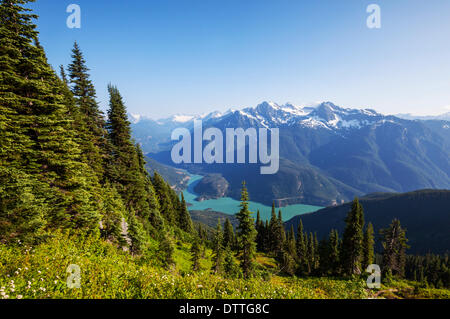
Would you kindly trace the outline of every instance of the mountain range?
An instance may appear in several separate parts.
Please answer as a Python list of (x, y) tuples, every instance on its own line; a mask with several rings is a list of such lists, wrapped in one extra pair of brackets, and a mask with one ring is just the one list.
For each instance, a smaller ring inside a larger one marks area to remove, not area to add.
[[(264, 102), (253, 108), (245, 108), (241, 110), (230, 110), (224, 113), (216, 112), (199, 116), (189, 116), (179, 115), (161, 120), (153, 120), (136, 116), (130, 117), (135, 140), (140, 143), (149, 157), (162, 163), (186, 169), (199, 174), (221, 176), (228, 184), (225, 196), (229, 196), (238, 199), (242, 180), (246, 180), (252, 200), (267, 204), (274, 202), (279, 206), (296, 203), (301, 203), (325, 206), (334, 205), (349, 201), (352, 197), (377, 192), (405, 192), (421, 189), (450, 189), (450, 122), (443, 120), (410, 120), (390, 115), (383, 115), (371, 109), (352, 109), (340, 107), (330, 102), (321, 103), (313, 107), (299, 107), (289, 103), (281, 105), (271, 102)], [(217, 127), (223, 131), (227, 128), (278, 127), (280, 131), (280, 169), (276, 175), (259, 175), (259, 164), (190, 164), (174, 165), (169, 154), (173, 143), (170, 139), (171, 131), (178, 126), (192, 129), (194, 119), (202, 119), (204, 127)]]

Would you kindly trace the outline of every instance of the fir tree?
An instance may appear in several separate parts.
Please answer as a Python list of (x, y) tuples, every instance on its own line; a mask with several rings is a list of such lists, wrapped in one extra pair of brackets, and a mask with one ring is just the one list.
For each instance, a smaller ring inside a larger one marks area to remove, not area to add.
[(229, 245), (225, 248), (224, 259), (224, 268), (225, 274), (229, 277), (236, 277), (239, 271), (238, 266), (233, 255), (233, 253)]
[(286, 251), (291, 255), (294, 260), (297, 259), (296, 247), (296, 243), (294, 230), (293, 226), (291, 226), (286, 243)]
[(302, 220), (300, 219), (297, 231), (297, 239), (296, 243), (297, 257), (299, 262), (298, 273), (301, 274), (307, 272), (308, 266), (307, 245), (307, 238), (305, 238), (305, 234), (304, 233)]
[(330, 232), (329, 239), (329, 265), (331, 273), (331, 274), (335, 275), (339, 274), (340, 270), (340, 259), (339, 261), (340, 252), (339, 247), (340, 249), (340, 242), (339, 235), (337, 230), (333, 230)]
[(192, 270), (194, 271), (198, 271), (200, 268), (201, 251), (199, 241), (198, 239), (195, 239), (192, 245), (190, 250), (191, 256)]
[(72, 61), (68, 67), (71, 89), (75, 99), (80, 115), (78, 126), (79, 133), (82, 135), (82, 142), (80, 145), (83, 155), (90, 167), (92, 167), (98, 178), (101, 182), (104, 181), (104, 167), (109, 166), (107, 133), (105, 127), (105, 120), (103, 114), (100, 110), (96, 98), (96, 92), (93, 84), (90, 79), (89, 70), (86, 65), (86, 62), (80, 48), (75, 41), (72, 51)]
[(308, 245), (308, 252), (307, 254), (309, 258), (308, 262), (308, 266), (309, 266), (308, 272), (311, 273), (315, 270), (315, 265), (316, 255), (314, 239), (313, 233), (311, 233), (309, 234)]
[(374, 262), (374, 232), (372, 224), (369, 222), (367, 226), (365, 233), (364, 231), (363, 246), (363, 254), (362, 265), (363, 269), (365, 269)]
[(73, 126), (74, 117), (66, 103), (65, 86), (48, 64), (43, 48), (39, 45), (36, 28), (32, 21), (38, 16), (29, 13), (23, 6), (29, 2), (24, 0), (7, 0), (0, 3), (0, 63), (1, 67), (0, 88), (0, 184), (2, 188), (0, 195), (0, 222), (2, 229), (1, 240), (8, 241), (18, 238), (33, 240), (42, 237), (44, 231), (49, 228), (72, 227), (97, 232), (100, 218), (98, 202), (99, 192), (95, 178), (90, 179), (91, 168), (83, 162), (76, 132)]
[(408, 248), (406, 235), (406, 231), (402, 228), (399, 219), (394, 219), (391, 224), (389, 228), (380, 230), (381, 235), (383, 240), (382, 243), (383, 249), (383, 272), (389, 272), (393, 275), (396, 275), (403, 278), (405, 272), (406, 250)]
[(271, 218), (269, 226), (270, 249), (274, 256), (281, 256), (281, 252), (283, 251), (283, 247), (285, 239), (285, 235), (284, 228), (282, 223), (281, 214), (281, 209), (277, 218), (275, 210), (275, 205), (273, 202), (272, 207)]
[(159, 201), (160, 210), (161, 214), (164, 218), (170, 225), (174, 225), (176, 221), (174, 214), (174, 210), (169, 191), (166, 183), (160, 175), (155, 171), (152, 181), (154, 186), (155, 192)]
[(223, 269), (224, 256), (223, 245), (223, 236), (221, 224), (220, 219), (217, 225), (216, 230), (216, 231), (213, 242), (213, 258), (212, 256), (213, 264), (213, 272), (217, 274), (217, 273), (221, 273)]
[(189, 233), (193, 233), (193, 226), (190, 214), (187, 208), (183, 192), (181, 192), (181, 200), (180, 209), (179, 224), (181, 229)]
[(224, 226), (224, 240), (223, 245), (226, 249), (226, 247), (230, 247), (232, 249), (234, 246), (235, 241), (235, 237), (233, 227), (229, 219), (230, 218), (226, 218)]
[(135, 214), (133, 210), (130, 210), (128, 218), (128, 228), (127, 232), (131, 242), (130, 251), (133, 254), (137, 255), (142, 253), (144, 249), (145, 243), (145, 232), (142, 223), (138, 219)]
[(168, 235), (165, 235), (159, 244), (159, 254), (162, 262), (165, 268), (168, 269), (173, 266), (175, 262), (173, 258), (174, 251), (174, 247), (172, 242)]
[(345, 221), (346, 223), (346, 227), (344, 231), (342, 245), (342, 256), (341, 260), (344, 273), (349, 275), (361, 273), (361, 263), (363, 255), (363, 231), (364, 217), (363, 209), (356, 197), (353, 202), (352, 207)]
[(249, 211), (248, 204), (248, 194), (245, 182), (244, 181), (241, 193), (241, 198), (240, 211), (236, 215), (236, 217), (239, 222), (238, 229), (239, 247), (241, 251), (240, 259), (241, 263), (240, 265), (245, 278), (249, 278), (253, 273), (253, 266), (256, 250), (256, 245), (255, 241), (256, 237), (256, 232), (254, 224), (254, 220), (251, 216), (252, 213)]

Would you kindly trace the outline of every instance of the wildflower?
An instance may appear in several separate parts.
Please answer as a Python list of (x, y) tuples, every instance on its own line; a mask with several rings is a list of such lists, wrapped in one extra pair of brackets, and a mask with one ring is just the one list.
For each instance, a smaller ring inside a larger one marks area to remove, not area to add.
[(17, 299), (22, 299), (24, 297), (21, 295), (17, 295)]

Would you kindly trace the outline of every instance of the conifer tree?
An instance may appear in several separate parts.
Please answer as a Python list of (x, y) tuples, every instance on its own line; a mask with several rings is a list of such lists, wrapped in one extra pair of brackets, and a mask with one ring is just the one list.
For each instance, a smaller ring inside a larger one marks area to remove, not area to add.
[(319, 267), (319, 271), (322, 276), (328, 276), (331, 271), (330, 254), (330, 246), (329, 239), (323, 238), (319, 243), (317, 251), (317, 254), (319, 257), (320, 262)]
[[(148, 218), (152, 226), (158, 231), (162, 230), (164, 227), (164, 222), (159, 210), (159, 204), (154, 187), (153, 186), (150, 175), (145, 167), (146, 164), (142, 150), (139, 144), (136, 144), (136, 151), (140, 172), (139, 177), (142, 181), (144, 185), (145, 192), (144, 196), (148, 203), (141, 205), (141, 210), (142, 208), (144, 218)], [(189, 222), (191, 220), (189, 214)], [(192, 222), (191, 223), (191, 227), (193, 227)], [(147, 213), (147, 209), (149, 210)]]
[[(114, 242), (121, 246), (126, 245), (125, 240), (122, 235), (121, 223), (123, 218), (126, 216), (126, 210), (123, 204), (120, 196), (114, 187), (107, 183), (102, 189), (103, 192), (102, 197), (102, 210), (104, 213), (102, 217), (100, 231), (103, 238), (112, 242)], [(137, 222), (134, 219), (133, 222)]]
[(174, 225), (176, 221), (175, 222), (174, 210), (173, 206), (167, 185), (161, 176), (155, 171), (152, 181), (154, 186), (155, 192), (159, 201), (160, 210), (161, 214), (164, 218), (170, 225)]
[(294, 260), (297, 259), (296, 246), (296, 242), (295, 238), (294, 229), (292, 225), (291, 228), (288, 234), (288, 237), (286, 243), (286, 251), (291, 255)]
[(307, 245), (307, 238), (305, 238), (305, 234), (304, 233), (302, 220), (300, 219), (297, 231), (297, 239), (296, 243), (297, 257), (299, 262), (298, 273), (302, 274), (306, 272), (307, 272), (308, 266)]
[(233, 254), (232, 250), (230, 246), (226, 246), (224, 256), (224, 268), (225, 274), (229, 277), (236, 277), (239, 271), (238, 266), (233, 255)]
[(226, 249), (226, 247), (230, 247), (232, 249), (234, 246), (235, 241), (235, 237), (233, 227), (229, 219), (230, 218), (226, 218), (224, 226), (224, 241), (223, 245)]
[(163, 264), (166, 269), (168, 269), (173, 266), (175, 262), (173, 258), (174, 251), (174, 247), (172, 242), (168, 235), (164, 235), (163, 239), (160, 241), (159, 246), (159, 255)]
[(138, 219), (135, 214), (133, 210), (130, 210), (128, 214), (129, 214), (128, 219), (128, 236), (131, 241), (130, 252), (133, 254), (138, 255), (142, 253), (144, 249), (145, 243), (145, 232), (142, 223)]
[(98, 223), (100, 218), (98, 203), (98, 192), (95, 179), (88, 179), (91, 168), (82, 161), (80, 147), (77, 143), (77, 134), (72, 125), (74, 119), (66, 102), (65, 89), (63, 83), (48, 64), (44, 51), (38, 41), (38, 34), (32, 21), (38, 17), (23, 7), (30, 1), (22, 0), (5, 0), (0, 3), (0, 63), (1, 67), (0, 86), (0, 185), (0, 222), (2, 230), (0, 240), (7, 241), (17, 238), (31, 240), (41, 238), (45, 229), (60, 227), (73, 227), (98, 232)]
[(284, 227), (284, 225), (282, 217), (282, 212), (283, 211), (279, 210), (278, 215), (278, 232), (281, 234), (279, 235), (281, 238), (281, 244), (283, 245), (285, 243), (286, 239), (286, 233)]
[(96, 98), (96, 91), (94, 85), (90, 79), (89, 70), (86, 65), (86, 62), (78, 44), (75, 42), (72, 51), (72, 61), (68, 67), (71, 89), (75, 99), (80, 115), (78, 126), (79, 133), (82, 135), (82, 142), (80, 145), (83, 155), (90, 167), (92, 167), (100, 182), (104, 182), (104, 177), (105, 169), (108, 165), (110, 160), (107, 152), (108, 148), (107, 133), (105, 127), (105, 121), (103, 113), (100, 110)]
[(374, 232), (373, 228), (372, 223), (369, 222), (367, 226), (365, 233), (364, 231), (363, 246), (363, 254), (362, 265), (364, 271), (369, 265), (373, 264), (374, 260)]
[(201, 251), (200, 247), (199, 240), (196, 238), (192, 244), (190, 251), (191, 252), (191, 256), (192, 270), (194, 271), (198, 271), (200, 268)]
[(389, 227), (390, 228), (379, 230), (383, 240), (382, 243), (383, 249), (383, 260), (382, 258), (383, 266), (382, 268), (385, 273), (389, 272), (393, 275), (403, 277), (405, 272), (406, 250), (408, 248), (406, 235), (406, 231), (402, 228), (399, 219), (394, 219)]
[(257, 210), (256, 226), (257, 236), (256, 240), (257, 246), (257, 250), (260, 251), (264, 251), (265, 247), (264, 246), (264, 240), (266, 235), (263, 221), (261, 219), (259, 210)]
[(341, 260), (344, 273), (348, 275), (357, 274), (361, 274), (361, 263), (363, 255), (363, 231), (364, 217), (363, 209), (359, 202), (358, 198), (355, 198), (353, 202), (352, 207), (345, 221), (346, 223), (346, 227), (344, 231), (342, 245), (342, 256)]
[(339, 248), (340, 246), (340, 242), (339, 235), (337, 230), (333, 230), (330, 232), (329, 239), (329, 263), (331, 274), (335, 275), (339, 274), (340, 270), (340, 262), (339, 258), (340, 254)]
[(281, 251), (282, 253), (285, 240), (285, 233), (282, 220), (281, 210), (279, 211), (278, 218), (276, 215), (274, 202), (272, 208), (271, 218), (269, 226), (270, 238), (271, 246), (271, 250), (274, 256), (282, 256)]
[(193, 233), (193, 226), (190, 214), (187, 208), (187, 207), (183, 192), (181, 192), (181, 200), (180, 209), (179, 224), (181, 229), (189, 233)]
[(219, 220), (216, 229), (216, 231), (213, 242), (213, 272), (217, 274), (217, 273), (221, 273), (223, 269), (224, 256), (223, 245), (223, 236), (221, 224), (220, 219)]
[(241, 198), (240, 211), (236, 215), (236, 217), (239, 222), (238, 229), (239, 247), (241, 252), (240, 259), (241, 263), (240, 264), (243, 274), (245, 278), (249, 278), (253, 273), (253, 267), (256, 250), (256, 245), (255, 241), (256, 237), (256, 232), (254, 224), (254, 220), (251, 216), (252, 213), (249, 210), (248, 205), (248, 194), (245, 182), (243, 182), (241, 194)]
[(309, 236), (308, 245), (308, 254), (309, 260), (308, 259), (309, 270), (308, 268), (309, 273), (313, 272), (315, 269), (316, 253), (315, 249), (315, 245), (313, 233), (310, 232)]

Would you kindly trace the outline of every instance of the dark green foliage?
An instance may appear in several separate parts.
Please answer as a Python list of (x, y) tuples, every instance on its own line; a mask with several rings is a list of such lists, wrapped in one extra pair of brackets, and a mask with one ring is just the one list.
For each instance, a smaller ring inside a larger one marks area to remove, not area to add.
[(191, 218), (188, 210), (187, 207), (183, 193), (181, 193), (181, 200), (179, 210), (179, 217), (178, 219), (179, 223), (179, 227), (183, 230), (189, 233), (192, 233), (194, 229), (193, 230), (193, 226)]
[(363, 246), (363, 252), (362, 269), (365, 270), (368, 266), (372, 264), (374, 260), (374, 242), (375, 244), (374, 236), (374, 232), (372, 224), (369, 222), (367, 226), (365, 233), (364, 231)]
[(166, 183), (160, 175), (156, 171), (152, 179), (154, 187), (159, 203), (160, 209), (161, 214), (164, 218), (169, 224), (174, 225), (176, 221), (175, 217), (175, 211), (172, 202), (170, 194), (170, 190), (168, 188)]
[(0, 144), (0, 178), (3, 190), (0, 195), (0, 224), (3, 231), (0, 240), (9, 241), (19, 238), (30, 240), (41, 236), (43, 230), (59, 227), (72, 227), (97, 232), (100, 218), (98, 200), (98, 185), (89, 166), (84, 163), (81, 155), (78, 134), (73, 125), (74, 116), (67, 105), (66, 86), (56, 75), (47, 62), (44, 51), (38, 42), (36, 27), (31, 20), (37, 17), (21, 7), (30, 1), (11, 0), (0, 3)]
[(285, 233), (282, 221), (281, 214), (281, 209), (279, 212), (279, 217), (276, 216), (275, 208), (275, 204), (273, 202), (272, 205), (271, 217), (269, 225), (269, 234), (270, 250), (274, 256), (281, 256), (281, 252), (283, 249), (285, 238)]
[[(450, 190), (434, 190), (430, 189), (404, 193), (373, 194), (364, 197), (359, 200), (364, 209), (365, 219), (373, 224), (373, 228), (378, 232), (379, 229), (387, 227), (394, 218), (401, 220), (402, 226), (408, 229), (408, 236), (410, 248), (408, 252), (414, 254), (424, 255), (430, 252), (442, 255), (449, 251), (450, 233), (447, 228), (450, 223), (449, 205), (450, 199)], [(347, 203), (342, 205), (325, 208), (315, 213), (296, 216), (285, 223), (285, 229), (289, 230), (292, 223), (296, 231), (300, 219), (302, 219), (304, 227), (316, 232), (320, 239), (328, 235), (331, 229), (337, 229), (341, 235), (345, 228), (345, 219), (351, 209), (352, 203)], [(381, 245), (376, 235), (376, 248), (377, 250)], [(429, 236), (432, 229), (433, 236)]]
[(238, 233), (239, 249), (241, 253), (239, 257), (241, 262), (240, 264), (244, 277), (246, 278), (250, 277), (253, 273), (253, 265), (255, 257), (256, 251), (256, 245), (255, 240), (257, 235), (254, 224), (254, 219), (251, 217), (251, 213), (248, 208), (248, 194), (245, 182), (243, 182), (241, 194), (241, 198), (240, 211), (235, 215), (239, 222), (238, 229)]
[(285, 251), (295, 260), (297, 259), (296, 244), (295, 235), (294, 231), (293, 226), (292, 226), (289, 232), (288, 237), (285, 243)]
[[(103, 190), (102, 199), (103, 199), (102, 206), (102, 210), (104, 213), (101, 222), (101, 228), (100, 230), (102, 238), (116, 243), (121, 246), (123, 246), (126, 244), (125, 240), (122, 235), (122, 231), (121, 226), (122, 220), (126, 215), (126, 210), (123, 204), (120, 196), (114, 187), (108, 183), (104, 186)], [(136, 221), (132, 216), (132, 222), (136, 224)], [(130, 231), (135, 234), (136, 230), (134, 229)], [(132, 228), (136, 227), (134, 224)]]
[(212, 269), (214, 273), (222, 273), (223, 270), (224, 256), (223, 236), (222, 227), (220, 221), (219, 221), (216, 228), (216, 233), (213, 240), (213, 255), (212, 259), (213, 263)]
[(383, 249), (383, 262), (382, 271), (385, 273), (389, 273), (396, 276), (403, 277), (405, 272), (406, 252), (407, 246), (406, 231), (402, 228), (399, 219), (394, 219), (391, 224), (389, 228), (383, 229), (379, 231), (383, 239), (382, 243)]
[(346, 219), (346, 227), (344, 231), (343, 238), (342, 254), (341, 258), (342, 266), (344, 273), (349, 275), (361, 273), (361, 263), (363, 255), (363, 236), (364, 216), (363, 209), (356, 197), (352, 203), (352, 208)]
[(130, 240), (130, 250), (132, 254), (142, 254), (145, 244), (145, 232), (142, 224), (135, 215), (134, 211), (130, 211), (128, 218), (128, 228), (127, 232)]
[(233, 252), (230, 247), (231, 246), (227, 246), (225, 249), (224, 258), (224, 270), (227, 277), (233, 278), (238, 276), (239, 274), (239, 267), (235, 260), (234, 255), (233, 257)]
[(448, 254), (441, 256), (432, 254), (428, 254), (425, 256), (412, 256), (410, 255), (406, 256), (405, 269), (405, 276), (407, 279), (417, 281), (422, 283), (426, 286), (427, 285), (437, 288), (443, 288), (450, 289), (450, 260)]
[(340, 242), (339, 235), (337, 230), (333, 230), (330, 232), (328, 244), (329, 244), (328, 258), (329, 268), (328, 266), (329, 271), (332, 275), (336, 275), (340, 273), (340, 258), (339, 260), (340, 252)]
[(235, 236), (234, 232), (233, 227), (229, 219), (230, 218), (226, 218), (224, 226), (224, 234), (223, 245), (225, 248), (229, 247), (232, 249), (235, 245)]
[(298, 226), (297, 235), (296, 248), (297, 252), (298, 264), (298, 273), (301, 274), (307, 273), (308, 268), (308, 261), (309, 261), (307, 253), (307, 238), (305, 238), (305, 235), (303, 229), (303, 224), (301, 220), (300, 221)]
[(104, 117), (98, 106), (96, 99), (96, 91), (90, 77), (86, 63), (80, 48), (75, 41), (72, 51), (72, 61), (68, 68), (71, 88), (79, 114), (77, 118), (77, 128), (81, 137), (81, 141), (80, 145), (82, 152), (84, 158), (93, 169), (100, 181), (104, 180), (105, 167), (107, 167), (109, 162), (107, 145), (108, 143)]
[(121, 195), (126, 208), (129, 210), (133, 209), (138, 216), (150, 220), (155, 228), (162, 229), (162, 222), (159, 216), (158, 205), (149, 176), (145, 170), (145, 161), (140, 147), (133, 144), (131, 140), (130, 125), (127, 118), (126, 109), (119, 91), (116, 87), (109, 85), (108, 89), (110, 97), (110, 107), (108, 111), (108, 120), (106, 124), (109, 139), (111, 143), (112, 153), (112, 163), (109, 167), (108, 172), (108, 176)]
[(174, 261), (173, 257), (174, 251), (174, 246), (172, 241), (170, 237), (166, 235), (165, 235), (159, 244), (159, 256), (165, 268), (169, 268), (173, 266), (175, 262)]
[(198, 238), (197, 240), (196, 238), (192, 244), (190, 251), (191, 255), (192, 269), (194, 271), (198, 271), (200, 268), (201, 251), (199, 242)]

